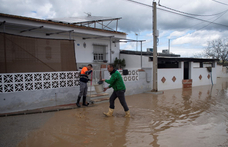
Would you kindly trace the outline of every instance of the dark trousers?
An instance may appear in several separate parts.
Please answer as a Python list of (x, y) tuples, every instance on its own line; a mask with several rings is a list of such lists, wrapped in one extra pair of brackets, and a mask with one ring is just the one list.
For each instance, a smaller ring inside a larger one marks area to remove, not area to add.
[(118, 97), (119, 100), (124, 109), (124, 111), (128, 111), (129, 109), (126, 102), (124, 92), (125, 94), (125, 90), (120, 90), (122, 91), (113, 91), (113, 92), (109, 100), (110, 104), (110, 108), (113, 109), (115, 108), (114, 103), (116, 98)]
[(80, 81), (80, 92), (78, 96), (79, 97), (83, 96), (86, 97), (88, 88), (87, 83)]

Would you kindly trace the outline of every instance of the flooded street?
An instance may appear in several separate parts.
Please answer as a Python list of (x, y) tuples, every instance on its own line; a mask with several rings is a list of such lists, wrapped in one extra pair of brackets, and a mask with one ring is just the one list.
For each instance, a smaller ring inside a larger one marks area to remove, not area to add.
[[(87, 108), (83, 108), (50, 113), (47, 120), (38, 127), (33, 129), (25, 134), (23, 138), (18, 142), (16, 146), (23, 147), (60, 147), (64, 146), (71, 147), (119, 147), (123, 146), (130, 147), (190, 147), (223, 147), (228, 146), (228, 79), (217, 78), (217, 85), (211, 86), (211, 85), (196, 87), (185, 89), (165, 90), (163, 95), (154, 95), (147, 93), (129, 96), (126, 97), (127, 102), (132, 116), (131, 118), (124, 118), (125, 112), (117, 99), (115, 103), (116, 107), (112, 118), (105, 117), (102, 113), (108, 110), (109, 103), (96, 104)], [(34, 121), (36, 115), (26, 115), (27, 123)], [(14, 117), (5, 117), (0, 120), (1, 127), (4, 122), (7, 122)], [(13, 136), (16, 132), (13, 130), (7, 130)], [(0, 128), (1, 131), (7, 129)], [(38, 114), (42, 116), (47, 114)], [(36, 121), (40, 121), (38, 117)], [(26, 117), (24, 116), (16, 116), (19, 117)], [(8, 127), (12, 124), (8, 124)]]

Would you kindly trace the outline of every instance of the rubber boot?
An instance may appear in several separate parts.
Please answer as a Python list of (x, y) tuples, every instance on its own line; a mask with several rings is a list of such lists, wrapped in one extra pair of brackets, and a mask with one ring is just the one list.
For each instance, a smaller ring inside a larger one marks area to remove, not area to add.
[(109, 110), (106, 114), (105, 111), (103, 114), (108, 117), (112, 116), (113, 114), (114, 109), (109, 108)]
[(82, 97), (78, 96), (77, 103), (76, 102), (77, 107), (81, 107), (81, 105), (79, 103), (81, 98)]
[(130, 118), (131, 116), (130, 115), (130, 111), (128, 110), (129, 111), (125, 111), (125, 116), (126, 118)]
[(90, 103), (86, 103), (86, 96), (83, 96), (83, 106), (88, 106), (89, 104)]

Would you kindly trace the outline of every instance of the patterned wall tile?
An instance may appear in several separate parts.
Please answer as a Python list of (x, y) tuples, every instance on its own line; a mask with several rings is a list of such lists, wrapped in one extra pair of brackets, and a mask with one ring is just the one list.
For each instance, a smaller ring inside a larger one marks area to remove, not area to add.
[(79, 86), (79, 80), (74, 80), (74, 86)]
[(38, 73), (40, 74), (34, 74), (34, 81), (42, 81), (42, 74)]
[(53, 73), (51, 74), (52, 80), (58, 80), (59, 79), (58, 76), (59, 78), (58, 74), (59, 73)]
[(66, 73), (60, 73), (59, 76), (61, 80), (66, 80)]
[(128, 72), (128, 75), (132, 75), (132, 71), (130, 69)]
[(48, 81), (52, 78), (51, 77), (50, 73), (44, 73), (43, 75), (43, 79), (44, 81)]
[(19, 83), (15, 84), (15, 90), (16, 92), (20, 91), (24, 91), (24, 84), (22, 83)]
[(132, 76), (128, 76), (128, 81), (131, 81), (132, 78), (130, 77)]
[(73, 80), (68, 80), (67, 83), (67, 87), (72, 87), (73, 85)]
[(136, 78), (137, 82), (139, 79), (139, 77), (137, 75)]
[(137, 69), (136, 71), (136, 75), (139, 75), (139, 71)]
[(13, 84), (5, 84), (4, 87), (4, 92), (8, 93), (9, 92), (14, 92), (13, 88)]
[(59, 81), (52, 81), (52, 88), (59, 88)]
[(132, 81), (135, 81), (136, 80), (136, 76), (132, 76)]
[(13, 75), (4, 75), (4, 82), (5, 84), (9, 83), (13, 83)]
[(35, 90), (41, 90), (42, 88), (42, 82), (37, 82), (34, 84)]
[(50, 89), (51, 87), (51, 82), (47, 81), (49, 82), (44, 82), (43, 85), (44, 89)]
[(28, 91), (33, 90), (33, 83), (25, 83), (25, 90)]
[(14, 81), (17, 82), (23, 82), (23, 78), (24, 80), (23, 75), (24, 74), (15, 74), (14, 77)]
[(126, 75), (123, 75), (122, 77), (124, 81), (125, 82), (129, 82), (138, 81), (139, 80), (138, 73), (139, 75), (138, 70), (129, 70), (128, 73), (130, 74)]
[(74, 72), (74, 76), (75, 80), (77, 78), (79, 78), (79, 74), (81, 73), (77, 72)]
[(66, 87), (66, 81), (60, 81), (60, 87), (63, 87), (61, 88)]
[(127, 76), (123, 76), (124, 83), (125, 81), (126, 83), (128, 79)]
[(33, 80), (33, 74), (25, 74), (25, 82), (32, 82)]
[(73, 73), (67, 73), (67, 79), (73, 79)]

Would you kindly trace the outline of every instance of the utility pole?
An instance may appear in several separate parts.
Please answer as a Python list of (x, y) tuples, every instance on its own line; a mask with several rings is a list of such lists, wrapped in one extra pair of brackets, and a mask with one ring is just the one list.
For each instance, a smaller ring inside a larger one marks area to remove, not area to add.
[(157, 26), (157, 15), (156, 10), (157, 12), (156, 6), (156, 2), (153, 2), (153, 8), (152, 6), (153, 12), (153, 90), (151, 91), (156, 92), (158, 91), (157, 86), (157, 39), (158, 35)]

